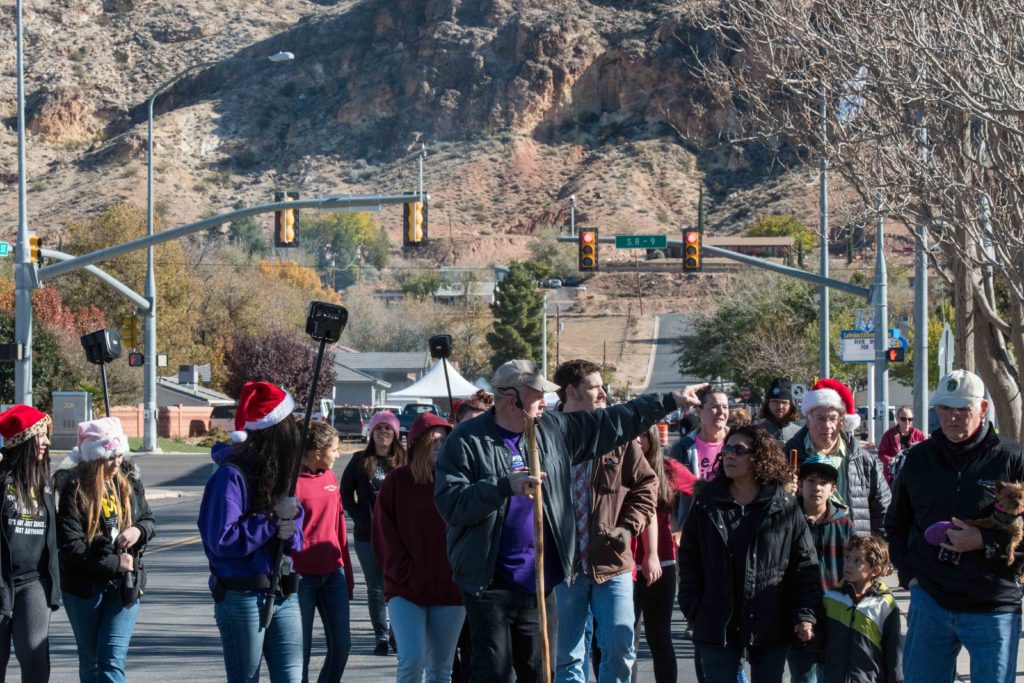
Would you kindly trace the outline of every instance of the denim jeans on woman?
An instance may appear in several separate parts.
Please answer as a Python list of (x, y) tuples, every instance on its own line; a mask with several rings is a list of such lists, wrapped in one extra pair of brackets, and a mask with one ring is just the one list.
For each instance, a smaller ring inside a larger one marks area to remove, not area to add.
[(351, 650), (350, 608), (346, 578), (343, 568), (326, 575), (301, 574), (298, 594), (302, 621), (303, 649), (303, 683), (309, 679), (308, 669), (311, 650), (313, 625), (318, 612), (324, 628), (327, 654), (318, 678), (318, 683), (335, 683), (341, 680)]
[(385, 642), (389, 639), (388, 618), (388, 612), (383, 593), (383, 572), (373, 552), (371, 542), (355, 540), (353, 545), (361, 567), (367, 589), (367, 602), (371, 622), (377, 643)]
[(300, 683), (303, 669), (303, 649), (301, 615), (297, 595), (292, 595), (285, 599), (279, 598), (275, 601), (274, 616), (268, 629), (260, 629), (260, 611), (267, 597), (266, 592), (228, 590), (223, 601), (215, 603), (215, 615), (222, 643), (227, 683), (259, 683), (262, 657), (266, 657), (271, 683)]
[(119, 593), (116, 589), (105, 590), (106, 586), (95, 586), (90, 596), (84, 598), (67, 592), (63, 593), (64, 607), (75, 637), (79, 660), (79, 678), (82, 683), (121, 683), (126, 679), (125, 665), (128, 650), (139, 608), (139, 601), (129, 607), (122, 607)]
[(910, 589), (910, 605), (908, 615), (908, 630), (905, 641), (903, 657), (905, 683), (932, 683), (938, 681), (952, 681), (956, 674), (956, 660), (961, 647), (966, 647), (970, 656), (970, 680), (991, 683), (1012, 683), (1016, 678), (1017, 659), (1021, 630), (1021, 613), (960, 612), (943, 609), (920, 585), (913, 584)]
[(403, 598), (395, 596), (388, 603), (392, 627), (398, 647), (398, 660), (395, 683), (420, 683), (425, 679), (426, 683), (450, 683), (453, 657), (465, 617), (465, 609), (462, 605), (421, 606)]

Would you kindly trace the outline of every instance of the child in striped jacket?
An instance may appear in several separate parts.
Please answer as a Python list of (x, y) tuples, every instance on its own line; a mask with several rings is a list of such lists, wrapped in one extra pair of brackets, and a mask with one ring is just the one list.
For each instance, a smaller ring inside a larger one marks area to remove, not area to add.
[(888, 548), (883, 540), (875, 536), (854, 535), (846, 545), (844, 580), (839, 586), (826, 592), (824, 597), (826, 650), (824, 680), (830, 683), (903, 683), (902, 658), (903, 639), (900, 626), (900, 611), (890, 590), (879, 578), (889, 565)]

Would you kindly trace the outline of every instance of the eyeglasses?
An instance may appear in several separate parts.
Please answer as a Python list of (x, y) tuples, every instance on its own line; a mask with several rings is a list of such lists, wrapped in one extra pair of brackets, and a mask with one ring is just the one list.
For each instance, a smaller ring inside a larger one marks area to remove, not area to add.
[(738, 457), (750, 455), (754, 452), (752, 448), (741, 444), (726, 444), (721, 450), (722, 456), (733, 455)]
[(913, 417), (900, 416), (898, 419), (899, 422), (913, 422)]
[(812, 420), (819, 424), (828, 424), (833, 426), (838, 424), (841, 418), (837, 415), (828, 415), (818, 414), (810, 417)]

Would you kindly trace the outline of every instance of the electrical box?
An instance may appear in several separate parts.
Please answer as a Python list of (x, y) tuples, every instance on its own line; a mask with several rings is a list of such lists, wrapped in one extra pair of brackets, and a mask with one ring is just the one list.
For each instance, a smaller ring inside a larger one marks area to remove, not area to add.
[(52, 413), (53, 429), (51, 437), (51, 450), (69, 450), (77, 445), (77, 424), (92, 419), (92, 396), (89, 392), (73, 391), (54, 391), (52, 395)]

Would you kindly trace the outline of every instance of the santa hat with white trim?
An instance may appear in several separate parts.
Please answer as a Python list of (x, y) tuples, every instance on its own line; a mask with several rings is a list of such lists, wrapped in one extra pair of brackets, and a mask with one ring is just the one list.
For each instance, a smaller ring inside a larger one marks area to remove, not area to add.
[(235, 430), (230, 435), (231, 441), (238, 443), (246, 441), (248, 431), (266, 429), (279, 423), (291, 415), (295, 408), (295, 402), (288, 392), (268, 382), (250, 382), (245, 383), (241, 391), (235, 417)]
[(857, 412), (852, 392), (847, 386), (837, 380), (829, 378), (824, 378), (817, 382), (810, 391), (805, 394), (801, 403), (801, 411), (806, 415), (816, 408), (825, 407), (833, 408), (844, 415), (843, 430), (853, 432), (861, 425), (861, 419)]

